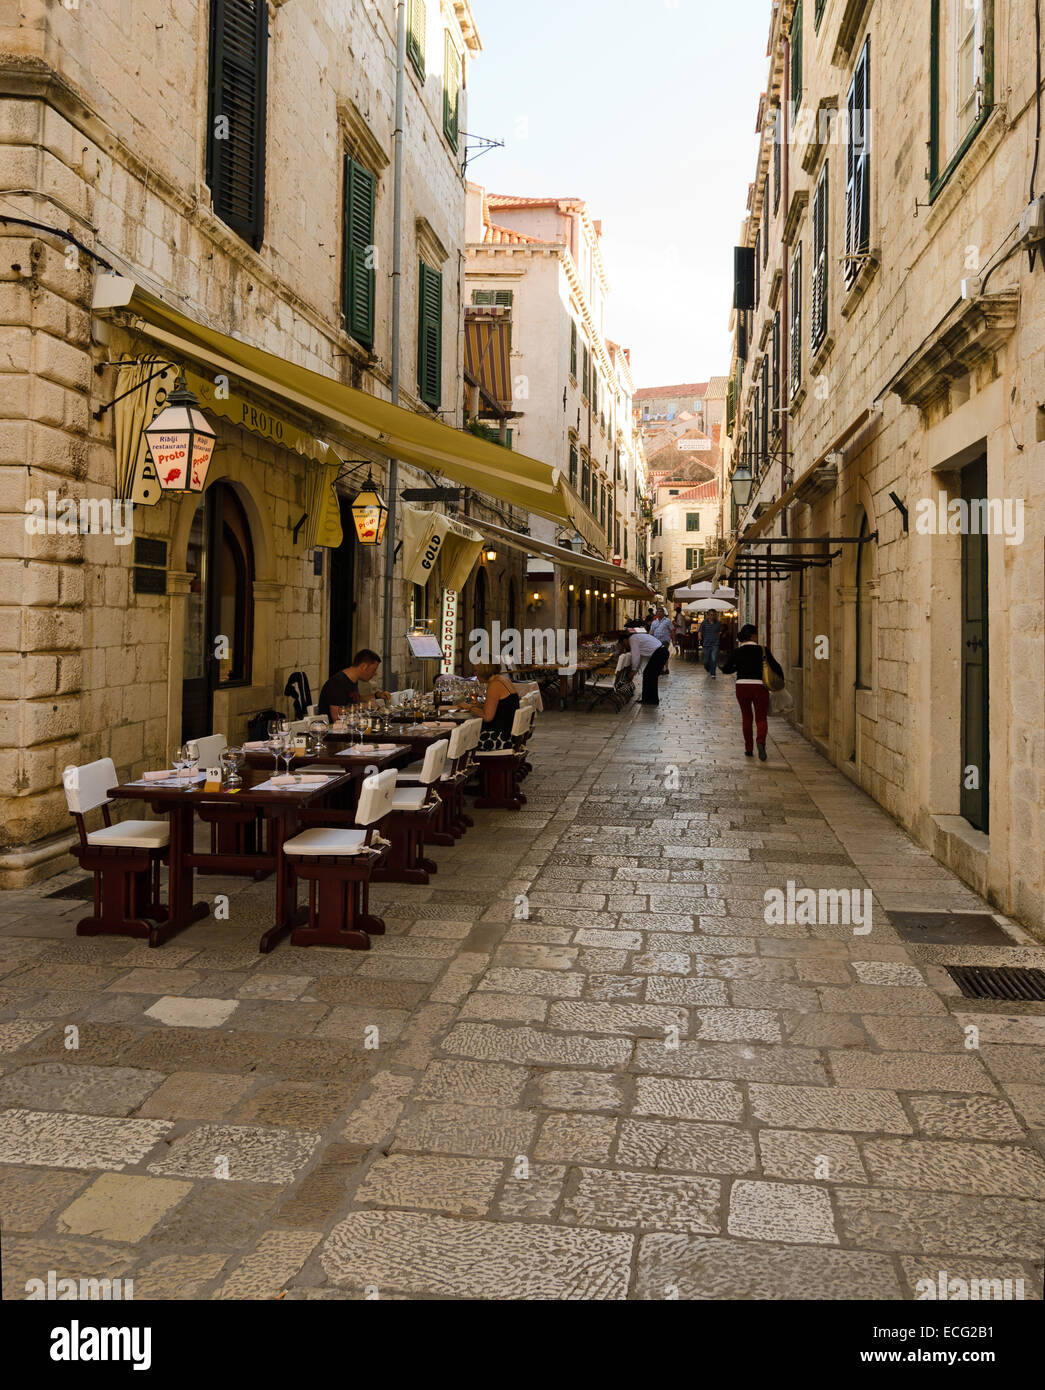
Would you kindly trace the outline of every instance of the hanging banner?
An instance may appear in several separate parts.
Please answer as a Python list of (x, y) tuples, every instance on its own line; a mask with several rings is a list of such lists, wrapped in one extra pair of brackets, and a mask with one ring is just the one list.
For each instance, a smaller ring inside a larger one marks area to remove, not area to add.
[(450, 520), (445, 515), (404, 505), (402, 511), (403, 535), (403, 568), (406, 581), (422, 587), (426, 586), (433, 573), (451, 528)]
[(458, 592), (448, 588), (443, 591), (442, 626), (441, 631), (442, 659), (440, 665), (440, 674), (453, 674), (454, 670), (457, 630), (458, 608)]
[[(113, 405), (115, 442), (115, 498), (123, 500), (132, 500), (136, 505), (149, 506), (157, 504), (163, 496), (142, 432), (158, 412), (174, 383), (177, 369), (154, 359), (138, 362), (125, 357), (134, 364), (119, 370), (117, 394), (124, 396)], [(159, 372), (151, 382), (147, 379)]]
[(339, 505), (335, 485), (339, 470), (339, 463), (309, 465), (306, 490), (306, 507), (305, 550), (321, 548), (337, 548), (342, 544), (343, 534)]

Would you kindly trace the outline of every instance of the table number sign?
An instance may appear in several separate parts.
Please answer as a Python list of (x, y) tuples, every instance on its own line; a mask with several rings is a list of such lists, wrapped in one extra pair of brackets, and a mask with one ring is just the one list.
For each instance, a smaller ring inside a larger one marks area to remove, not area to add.
[(306, 735), (302, 734), (298, 734), (293, 737), (292, 747), (294, 752), (307, 752), (308, 741)]
[(221, 790), (222, 784), (222, 776), (220, 767), (206, 769), (206, 779), (204, 785), (203, 790), (207, 792), (212, 792)]

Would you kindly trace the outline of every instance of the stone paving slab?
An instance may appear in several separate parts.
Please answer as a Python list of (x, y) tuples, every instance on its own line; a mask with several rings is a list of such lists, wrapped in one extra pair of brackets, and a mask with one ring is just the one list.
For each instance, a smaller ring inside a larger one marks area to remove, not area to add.
[[(54, 1269), (79, 1277), (133, 1277), (140, 1299), (708, 1299), (914, 1299), (924, 1278), (1023, 1283), (1038, 1298), (1045, 1233), (1045, 1004), (964, 1000), (944, 964), (1043, 965), (1045, 944), (978, 947), (903, 942), (884, 916), (887, 906), (989, 909), (786, 725), (772, 721), (768, 764), (743, 759), (732, 689), (680, 664), (657, 711), (545, 713), (538, 723), (524, 813), (481, 812), (461, 842), (431, 849), (440, 871), (428, 885), (375, 884), (372, 896), (389, 929), (367, 953), (280, 945), (261, 957), (256, 937), (272, 921), (272, 881), (209, 879), (205, 890), (229, 894), (229, 921), (202, 920), (156, 951), (135, 940), (74, 937), (83, 904), (44, 896), (82, 874), (0, 897), (0, 1198), (7, 1296), (25, 1297), (25, 1281)], [(872, 932), (858, 935), (842, 920), (766, 922), (767, 892), (791, 881), (801, 888), (873, 890)], [(677, 789), (664, 785), (668, 761), (680, 771)]]

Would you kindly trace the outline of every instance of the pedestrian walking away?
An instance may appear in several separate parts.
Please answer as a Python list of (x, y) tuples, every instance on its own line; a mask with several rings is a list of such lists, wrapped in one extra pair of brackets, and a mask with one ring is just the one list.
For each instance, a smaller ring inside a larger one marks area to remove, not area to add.
[(639, 631), (621, 640), (620, 651), (630, 651), (633, 674), (642, 668), (642, 691), (639, 703), (646, 705), (659, 705), (658, 680), (667, 658), (667, 648), (657, 639), (645, 632)]
[(707, 613), (698, 630), (698, 636), (703, 648), (705, 670), (711, 678), (715, 678), (722, 628), (717, 611)]
[(746, 624), (740, 629), (737, 645), (724, 663), (722, 669), (724, 674), (736, 673), (736, 695), (741, 711), (746, 756), (754, 756), (753, 744), (757, 744), (758, 756), (761, 761), (767, 761), (766, 743), (768, 728), (769, 691), (766, 685), (763, 672), (766, 664), (783, 681), (783, 671), (769, 650), (756, 642), (757, 631), (754, 625)]
[(658, 607), (655, 618), (650, 628), (650, 635), (658, 640), (665, 649), (665, 655), (663, 665), (663, 674), (667, 674), (668, 669), (667, 665), (670, 654), (670, 647), (675, 635), (675, 626), (667, 616), (664, 607)]

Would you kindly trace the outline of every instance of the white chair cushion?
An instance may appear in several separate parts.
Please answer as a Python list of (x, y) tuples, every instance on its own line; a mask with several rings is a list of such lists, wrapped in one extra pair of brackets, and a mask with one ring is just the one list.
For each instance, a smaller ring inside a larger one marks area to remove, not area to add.
[(399, 776), (400, 780), (406, 777), (414, 777), (421, 773), (423, 766), (423, 760), (417, 760), (399, 771)]
[(361, 830), (352, 830), (330, 827), (314, 827), (301, 832), (283, 844), (284, 852), (292, 855), (335, 856), (342, 854), (353, 854), (364, 841), (366, 832)]
[(156, 849), (166, 847), (169, 842), (169, 826), (167, 821), (129, 820), (101, 828), (87, 834), (87, 845), (99, 847)]
[(422, 808), (427, 800), (428, 792), (427, 785), (415, 787), (397, 787), (392, 800), (392, 810), (418, 810)]
[(510, 748), (509, 749), (489, 750), (478, 750), (474, 756), (484, 758), (502, 758), (519, 757), (522, 755), (514, 749)]

